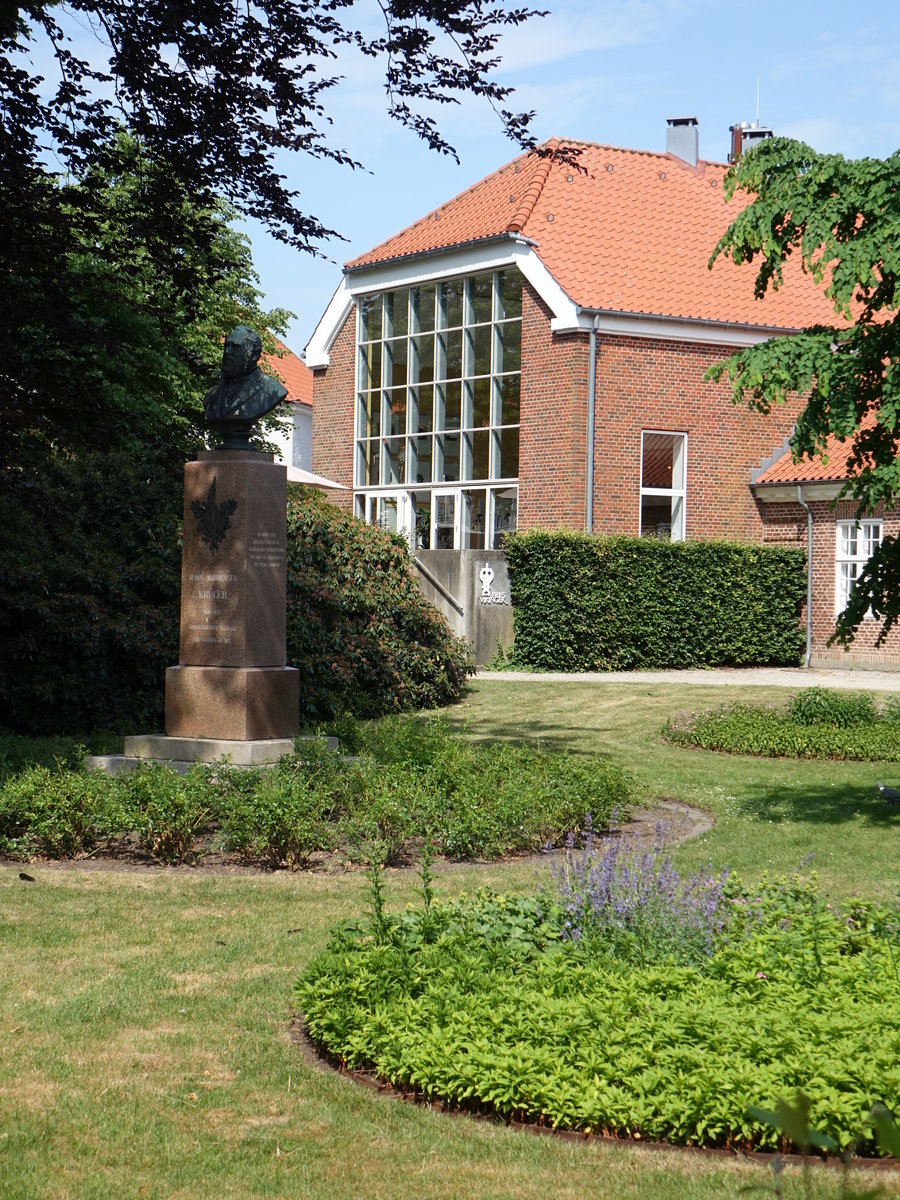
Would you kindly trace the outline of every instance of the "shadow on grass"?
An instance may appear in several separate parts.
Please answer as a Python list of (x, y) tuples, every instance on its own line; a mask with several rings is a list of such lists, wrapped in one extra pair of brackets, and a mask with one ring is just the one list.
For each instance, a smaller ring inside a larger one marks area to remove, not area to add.
[[(577, 735), (573, 736), (571, 726), (534, 719), (508, 723), (490, 720), (490, 733), (471, 726), (462, 720), (457, 723), (457, 730), (472, 740), (486, 744), (499, 743), (509, 743), (515, 745), (533, 745), (537, 743), (549, 750), (607, 758), (611, 757), (610, 751), (586, 744)], [(614, 730), (591, 726), (591, 735), (605, 735), (614, 736)]]
[(806, 784), (795, 782), (788, 786), (759, 781), (749, 785), (738, 800), (742, 814), (761, 821), (802, 823), (835, 826), (857, 821), (871, 827), (900, 830), (900, 806), (888, 804), (876, 790), (876, 775), (873, 767), (872, 781), (870, 785), (843, 784), (826, 786), (812, 782)]

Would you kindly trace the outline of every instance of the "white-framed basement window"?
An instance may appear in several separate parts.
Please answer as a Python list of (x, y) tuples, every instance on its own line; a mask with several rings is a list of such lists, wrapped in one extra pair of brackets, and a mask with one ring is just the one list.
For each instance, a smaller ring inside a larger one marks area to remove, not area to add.
[(685, 502), (687, 434), (674, 432), (646, 430), (642, 432), (640, 511), (640, 536), (681, 542), (685, 537)]
[(858, 521), (837, 521), (836, 526), (836, 569), (835, 592), (835, 615), (839, 615), (846, 608), (852, 588), (869, 559), (881, 543), (883, 535), (883, 522), (879, 519)]

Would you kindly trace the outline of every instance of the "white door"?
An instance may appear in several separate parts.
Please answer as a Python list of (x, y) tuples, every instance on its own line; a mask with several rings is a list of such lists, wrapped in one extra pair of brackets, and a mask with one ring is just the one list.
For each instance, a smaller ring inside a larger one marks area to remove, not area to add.
[(434, 549), (457, 549), (460, 545), (460, 508), (458, 491), (437, 491), (433, 492), (432, 511), (432, 531), (431, 544)]

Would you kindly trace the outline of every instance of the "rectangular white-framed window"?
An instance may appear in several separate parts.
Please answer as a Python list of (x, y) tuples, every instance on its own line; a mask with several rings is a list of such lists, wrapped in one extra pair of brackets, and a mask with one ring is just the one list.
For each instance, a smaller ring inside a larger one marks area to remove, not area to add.
[(640, 536), (681, 542), (685, 537), (685, 510), (687, 435), (679, 432), (644, 430), (642, 434), (641, 457), (640, 520)]
[(836, 538), (835, 615), (839, 615), (846, 608), (852, 588), (869, 559), (881, 543), (883, 535), (883, 522), (879, 519), (859, 521), (853, 520), (836, 522)]

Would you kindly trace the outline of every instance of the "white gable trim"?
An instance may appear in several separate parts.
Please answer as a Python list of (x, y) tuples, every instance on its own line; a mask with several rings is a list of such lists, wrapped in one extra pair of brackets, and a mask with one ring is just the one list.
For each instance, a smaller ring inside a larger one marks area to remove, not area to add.
[(305, 349), (304, 359), (308, 368), (312, 369), (328, 367), (330, 360), (330, 350), (350, 311), (353, 301), (346, 275), (338, 286)]
[(491, 240), (346, 271), (306, 348), (305, 362), (312, 369), (329, 366), (330, 349), (358, 297), (374, 292), (413, 286), (452, 277), (516, 265), (551, 312), (551, 330), (556, 334), (596, 329), (597, 333), (738, 347), (749, 346), (795, 330), (694, 319), (582, 308), (571, 299), (539, 257), (535, 243), (521, 235), (509, 234)]

